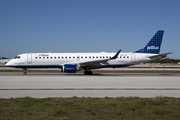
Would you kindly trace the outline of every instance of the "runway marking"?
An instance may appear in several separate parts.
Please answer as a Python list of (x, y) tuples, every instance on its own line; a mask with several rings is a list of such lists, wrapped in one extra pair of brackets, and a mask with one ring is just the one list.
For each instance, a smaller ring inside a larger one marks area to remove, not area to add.
[(0, 89), (1, 90), (180, 90), (180, 88), (11, 88), (13, 89), (9, 88), (11, 89), (7, 88), (3, 88), (5, 89)]

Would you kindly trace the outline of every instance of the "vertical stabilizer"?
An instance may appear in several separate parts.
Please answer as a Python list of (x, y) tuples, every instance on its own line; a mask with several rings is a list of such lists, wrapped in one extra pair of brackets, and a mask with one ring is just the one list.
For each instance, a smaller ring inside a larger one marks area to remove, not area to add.
[(155, 54), (159, 54), (161, 46), (163, 36), (164, 32), (164, 30), (161, 30), (157, 31), (157, 32), (152, 38), (149, 42), (144, 48), (134, 52), (135, 53), (146, 53)]

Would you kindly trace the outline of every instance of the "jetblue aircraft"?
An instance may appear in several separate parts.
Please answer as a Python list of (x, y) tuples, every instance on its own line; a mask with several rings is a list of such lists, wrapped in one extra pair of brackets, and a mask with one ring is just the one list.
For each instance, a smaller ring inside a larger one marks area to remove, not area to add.
[(95, 69), (109, 67), (113, 68), (122, 67), (138, 64), (143, 62), (147, 62), (166, 57), (169, 53), (159, 54), (161, 46), (163, 36), (164, 32), (163, 30), (159, 30), (152, 38), (145, 47), (137, 51), (128, 53), (119, 53), (122, 51), (120, 50), (116, 53), (108, 53), (104, 52), (98, 53), (26, 53), (18, 55), (7, 63), (6, 66), (10, 67), (21, 68), (24, 70), (24, 73), (26, 76), (27, 72), (26, 72), (28, 68), (57, 68), (61, 69), (62, 72), (69, 73), (75, 73), (76, 71), (83, 70), (85, 75), (91, 75), (93, 74), (91, 70), (91, 69)]

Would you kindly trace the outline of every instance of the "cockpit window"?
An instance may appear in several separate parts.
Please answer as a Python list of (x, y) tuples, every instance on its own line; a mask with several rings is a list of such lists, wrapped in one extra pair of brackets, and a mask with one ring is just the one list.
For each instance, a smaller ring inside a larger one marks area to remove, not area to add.
[(14, 59), (20, 59), (20, 56), (15, 56)]

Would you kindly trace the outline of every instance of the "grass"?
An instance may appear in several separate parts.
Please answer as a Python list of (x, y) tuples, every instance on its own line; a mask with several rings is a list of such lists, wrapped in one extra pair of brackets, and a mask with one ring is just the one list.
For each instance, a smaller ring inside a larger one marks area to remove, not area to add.
[(71, 98), (48, 98), (40, 99), (27, 97), (23, 98), (0, 99), (0, 120), (7, 120), (11, 119), (15, 120), (26, 119), (50, 120), (93, 120), (131, 120), (129, 119), (138, 120), (155, 120), (153, 119), (160, 120), (176, 120), (180, 119), (180, 98), (157, 97), (155, 98), (139, 98), (135, 97), (119, 98), (79, 98), (75, 97)]

